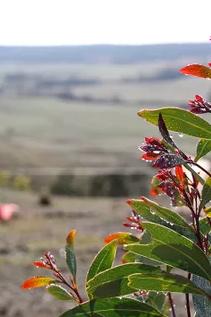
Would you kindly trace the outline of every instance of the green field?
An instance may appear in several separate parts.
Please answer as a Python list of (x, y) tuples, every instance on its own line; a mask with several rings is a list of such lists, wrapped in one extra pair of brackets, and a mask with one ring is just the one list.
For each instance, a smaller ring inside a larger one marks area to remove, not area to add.
[[(141, 76), (153, 78), (164, 66), (161, 62), (150, 66), (149, 64), (127, 65), (30, 65), (2, 65), (1, 79), (3, 90), (0, 95), (0, 114), (1, 120), (0, 131), (1, 159), (0, 168), (14, 169), (21, 167), (25, 169), (34, 167), (66, 169), (97, 167), (107, 168), (144, 166), (138, 161), (139, 154), (136, 149), (146, 135), (156, 135), (157, 131), (154, 127), (150, 126), (137, 117), (136, 113), (140, 108), (171, 105), (186, 106), (188, 99), (192, 98), (196, 92), (205, 96), (209, 95), (209, 81), (205, 81), (183, 77), (171, 80), (155, 80), (135, 82), (124, 81), (125, 78), (130, 80)], [(73, 85), (63, 84), (66, 78), (78, 79), (96, 79), (98, 84), (79, 84)], [(59, 91), (74, 93), (74, 99), (64, 100), (56, 95)], [(5, 78), (12, 75), (25, 76), (22, 80), (10, 80), (6, 87)], [(178, 139), (180, 143), (188, 145), (188, 151), (194, 152), (191, 140)], [(48, 82), (47, 90), (37, 87), (41, 78)], [(49, 82), (50, 78), (57, 83)], [(169, 63), (164, 68), (169, 69)], [(37, 90), (35, 95), (35, 85)]]

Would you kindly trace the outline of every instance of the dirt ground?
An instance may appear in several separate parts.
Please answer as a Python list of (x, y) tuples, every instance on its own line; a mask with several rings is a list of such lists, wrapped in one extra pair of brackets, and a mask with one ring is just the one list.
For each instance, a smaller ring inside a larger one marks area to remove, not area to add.
[(76, 242), (76, 249), (78, 260), (78, 279), (80, 288), (83, 288), (83, 283), (87, 269), (92, 259), (101, 246), (103, 246), (103, 238), (108, 232), (124, 230), (121, 223), (130, 211), (124, 199), (112, 199), (66, 198), (54, 197), (52, 206), (48, 207), (41, 207), (38, 203), (38, 196), (28, 193), (5, 191), (1, 193), (3, 201), (14, 202), (20, 206), (19, 216), (8, 223), (0, 224), (0, 272), (1, 286), (0, 309), (0, 316), (17, 317), (40, 316), (38, 317), (56, 316), (69, 308), (71, 304), (54, 300), (53, 298), (42, 290), (32, 290), (24, 292), (19, 288), (24, 279), (34, 275), (42, 275), (43, 271), (37, 269), (32, 266), (31, 262), (39, 259), (42, 254), (47, 250), (51, 250), (56, 257), (59, 266), (65, 270), (64, 251), (65, 238), (68, 232), (72, 228), (76, 228), (78, 232)]
[[(0, 224), (0, 275), (1, 285), (0, 308), (0, 316), (9, 317), (44, 317), (53, 316), (58, 317), (58, 315), (71, 307), (71, 303), (61, 302), (57, 301), (44, 291), (39, 289), (27, 291), (21, 291), (20, 286), (24, 279), (34, 275), (42, 275), (43, 271), (35, 268), (31, 265), (31, 261), (38, 260), (45, 251), (50, 250), (56, 257), (58, 266), (67, 272), (65, 267), (64, 254), (64, 247), (66, 235), (71, 228), (76, 228), (78, 231), (76, 242), (76, 249), (78, 261), (78, 280), (80, 289), (83, 289), (83, 283), (87, 269), (92, 259), (101, 246), (103, 246), (103, 239), (106, 234), (116, 231), (125, 231), (121, 224), (129, 213), (129, 209), (124, 199), (114, 199), (68, 198), (54, 197), (52, 201), (52, 206), (48, 207), (41, 207), (38, 203), (38, 198), (35, 194), (9, 191), (3, 191), (1, 194), (1, 201), (14, 202), (20, 206), (20, 211), (18, 216), (9, 223)], [(177, 306), (180, 312), (184, 310), (184, 303), (179, 299)], [(181, 312), (177, 316), (182, 317), (185, 315)]]

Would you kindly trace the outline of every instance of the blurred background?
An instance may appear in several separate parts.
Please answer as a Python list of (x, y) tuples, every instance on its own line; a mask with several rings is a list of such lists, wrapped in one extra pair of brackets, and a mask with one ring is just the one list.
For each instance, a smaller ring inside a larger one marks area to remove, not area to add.
[[(29, 276), (43, 274), (31, 266), (31, 262), (40, 258), (44, 251), (50, 250), (56, 255), (59, 265), (65, 270), (63, 248), (66, 234), (72, 228), (79, 230), (76, 245), (79, 263), (79, 284), (83, 287), (83, 280), (89, 263), (103, 243), (103, 238), (108, 232), (125, 230), (121, 225), (130, 212), (125, 202), (127, 198), (148, 195), (150, 178), (154, 172), (147, 163), (141, 161), (137, 146), (142, 143), (144, 136), (158, 136), (157, 129), (141, 120), (136, 113), (142, 108), (153, 108), (163, 106), (175, 106), (187, 108), (188, 99), (193, 99), (196, 93), (211, 100), (210, 82), (181, 75), (177, 70), (188, 63), (210, 63), (210, 1), (160, 1), (78, 0), (43, 1), (23, 0), (15, 1), (8, 0), (0, 2), (0, 194), (0, 277), (1, 283), (0, 316), (16, 317), (37, 316), (41, 317), (56, 316), (71, 305), (57, 302), (41, 290), (24, 293), (20, 289), (20, 283)], [(173, 134), (175, 141), (191, 155), (195, 152), (193, 139)]]

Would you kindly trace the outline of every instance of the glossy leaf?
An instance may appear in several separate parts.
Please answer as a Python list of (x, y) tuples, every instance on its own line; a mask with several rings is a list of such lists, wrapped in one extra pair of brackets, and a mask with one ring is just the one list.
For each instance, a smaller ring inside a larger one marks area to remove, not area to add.
[(128, 276), (135, 273), (144, 273), (148, 274), (157, 273), (161, 272), (159, 268), (146, 265), (139, 263), (130, 263), (128, 264), (123, 264), (107, 270), (97, 275), (91, 280), (87, 283), (87, 292), (92, 298), (105, 297), (110, 297), (131, 294), (136, 290), (128, 286)]
[(181, 233), (189, 236), (194, 237), (193, 229), (188, 224), (178, 213), (176, 213), (169, 209), (161, 206), (154, 202), (144, 197), (141, 198), (143, 199), (132, 199), (128, 201), (128, 202), (132, 209), (136, 211), (142, 218), (148, 221), (161, 224)]
[(115, 258), (117, 247), (117, 241), (115, 240), (113, 241), (112, 241), (103, 247), (96, 256), (93, 261), (89, 269), (87, 276), (87, 281), (88, 281), (94, 277), (97, 274), (111, 267)]
[(37, 276), (30, 278), (24, 281), (24, 283), (20, 286), (24, 289), (29, 289), (34, 288), (45, 287), (52, 283), (56, 282), (55, 281), (53, 278), (44, 276)]
[(201, 139), (198, 144), (197, 147), (197, 154), (195, 158), (195, 161), (197, 161), (201, 158), (207, 154), (211, 151), (211, 140)]
[(200, 204), (199, 209), (205, 208), (204, 207), (211, 199), (211, 177), (208, 177), (206, 180), (202, 190), (202, 195)]
[[(132, 293), (139, 289), (143, 289), (149, 291), (167, 291), (185, 293), (204, 294), (203, 291), (196, 287), (192, 282), (185, 278), (178, 275), (171, 274), (160, 270), (161, 269), (141, 264), (136, 263), (132, 264), (129, 264), (118, 266), (112, 269), (104, 271), (91, 280), (88, 286), (88, 292), (92, 298), (99, 298), (119, 296), (127, 295)], [(140, 283), (135, 285), (131, 279), (132, 277)]]
[(206, 121), (200, 117), (188, 111), (179, 108), (175, 108), (171, 108), (149, 109), (138, 111), (138, 115), (143, 118), (147, 121), (155, 125), (158, 125), (159, 114), (162, 114), (163, 119), (168, 130), (179, 132), (200, 138), (211, 139), (211, 125)]
[(180, 69), (180, 72), (186, 75), (192, 75), (190, 76), (205, 78), (210, 79), (211, 77), (211, 68), (204, 65), (198, 64), (190, 64)]
[(156, 291), (160, 292), (161, 291), (166, 292), (187, 293), (204, 295), (204, 292), (185, 277), (178, 275), (164, 272), (160, 272), (159, 274), (150, 273), (146, 274), (142, 274), (138, 273), (129, 276), (129, 282), (128, 286), (132, 288), (137, 290), (142, 289), (152, 291)]
[(139, 302), (139, 301), (127, 298), (110, 298), (108, 299), (98, 299), (87, 302), (76, 307), (66, 312), (59, 317), (100, 317), (98, 316), (105, 317), (121, 317), (119, 316), (126, 317), (166, 317), (154, 308), (144, 303)]
[(66, 289), (59, 285), (51, 285), (47, 287), (47, 289), (48, 293), (52, 295), (55, 298), (59, 300), (72, 300), (73, 298), (71, 294), (69, 293), (68, 292)]
[(112, 233), (105, 237), (104, 242), (107, 243), (112, 242), (110, 241), (116, 240), (119, 245), (127, 244), (132, 243), (139, 241), (139, 239), (130, 233), (126, 232), (114, 232), (116, 233)]
[(144, 227), (151, 235), (152, 241), (147, 244), (131, 244), (126, 247), (126, 249), (133, 252), (151, 259), (159, 261), (169, 265), (189, 272), (203, 277), (209, 280), (211, 279), (211, 267), (207, 257), (197, 245), (190, 240), (176, 232), (166, 227), (156, 224), (147, 222), (143, 222)]

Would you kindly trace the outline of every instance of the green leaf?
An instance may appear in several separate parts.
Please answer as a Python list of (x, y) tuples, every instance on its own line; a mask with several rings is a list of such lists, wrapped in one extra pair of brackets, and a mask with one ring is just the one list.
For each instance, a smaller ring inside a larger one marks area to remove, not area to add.
[(73, 298), (72, 296), (66, 289), (59, 285), (51, 285), (47, 287), (47, 291), (54, 297), (57, 299), (62, 300), (72, 300)]
[(93, 261), (89, 269), (87, 276), (87, 281), (88, 281), (94, 277), (97, 274), (111, 267), (115, 258), (116, 254), (117, 246), (117, 242), (114, 240), (113, 240), (102, 248), (96, 256)]
[(126, 252), (125, 255), (124, 253), (121, 259), (121, 262), (124, 263), (132, 263), (136, 261), (137, 257), (134, 253), (130, 252)]
[(190, 281), (186, 278), (182, 276), (165, 272), (155, 273), (142, 274), (138, 273), (129, 276), (129, 287), (134, 288), (137, 290), (142, 289), (152, 291), (156, 291), (183, 293), (188, 293), (204, 295), (204, 292)]
[(174, 108), (172, 107), (170, 108), (150, 109), (138, 111), (138, 115), (154, 125), (158, 125), (158, 119), (160, 112), (162, 116), (168, 130), (170, 130), (186, 134), (192, 136), (199, 137), (197, 138), (211, 139), (211, 125), (206, 121), (200, 117), (188, 111), (178, 108)]
[(207, 217), (203, 217), (205, 218), (200, 219), (199, 223), (200, 227), (200, 232), (204, 235), (208, 234), (209, 232), (210, 234), (211, 228), (211, 222)]
[(154, 308), (144, 303), (140, 303), (139, 301), (127, 298), (110, 298), (108, 299), (98, 299), (87, 302), (76, 307), (66, 312), (59, 317), (95, 317), (99, 316), (104, 317), (121, 317), (119, 316), (126, 317), (166, 317)]
[(158, 311), (163, 312), (165, 311), (167, 307), (166, 308), (167, 300), (166, 296), (163, 292), (157, 293), (159, 292), (150, 292), (146, 301), (147, 304), (156, 308)]
[(128, 276), (135, 273), (147, 273), (149, 274), (157, 272), (157, 273), (161, 272), (159, 268), (153, 267), (139, 263), (131, 263), (127, 264), (123, 264), (107, 270), (97, 275), (91, 280), (87, 283), (87, 293), (92, 297), (110, 297), (123, 295), (130, 294), (135, 291), (128, 286)]
[[(97, 298), (112, 297), (126, 295), (133, 293), (138, 289), (142, 289), (150, 291), (166, 291), (186, 293), (204, 294), (204, 292), (198, 288), (190, 281), (184, 277), (165, 272), (157, 268), (149, 266), (142, 264), (135, 263), (129, 264), (121, 265), (111, 269), (105, 271), (97, 275), (89, 282), (88, 286), (87, 291), (92, 298)], [(138, 284), (133, 283), (137, 277)], [(133, 279), (131, 278), (136, 277)]]
[(194, 239), (195, 239), (194, 232), (191, 226), (178, 214), (167, 208), (163, 207), (152, 201), (144, 197), (141, 199), (133, 199), (128, 201), (129, 204), (133, 210), (134, 210), (144, 219), (151, 222), (160, 224), (168, 227), (178, 232)]
[(209, 153), (211, 150), (211, 141), (209, 141), (211, 140), (201, 139), (198, 144), (197, 147), (197, 154), (195, 158), (195, 161), (197, 161), (202, 157)]
[(201, 210), (211, 199), (211, 177), (208, 177), (206, 180), (202, 190), (202, 196), (199, 208)]
[(67, 244), (65, 248), (66, 254), (66, 262), (69, 269), (72, 275), (74, 280), (76, 279), (77, 265), (75, 253), (73, 246)]
[(144, 227), (151, 235), (152, 239), (150, 243), (146, 244), (131, 244), (126, 246), (126, 250), (128, 250), (151, 259), (159, 261), (171, 266), (178, 268), (203, 277), (209, 280), (211, 279), (211, 267), (208, 260), (207, 256), (203, 252), (197, 245), (187, 238), (172, 230), (166, 227), (156, 224), (147, 222), (143, 222)]

